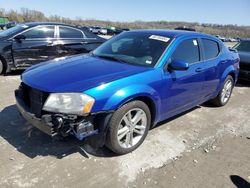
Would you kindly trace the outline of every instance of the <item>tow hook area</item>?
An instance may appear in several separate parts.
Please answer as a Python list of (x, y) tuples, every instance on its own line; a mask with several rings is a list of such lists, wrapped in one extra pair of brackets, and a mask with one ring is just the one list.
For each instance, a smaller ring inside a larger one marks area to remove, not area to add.
[(54, 129), (57, 134), (58, 135), (64, 137), (71, 135), (75, 136), (77, 139), (82, 140), (87, 137), (98, 133), (98, 129), (95, 129), (93, 122), (94, 122), (94, 118), (93, 116), (81, 117), (73, 115), (53, 114), (54, 115), (49, 114), (51, 115), (43, 115), (42, 118), (47, 125)]

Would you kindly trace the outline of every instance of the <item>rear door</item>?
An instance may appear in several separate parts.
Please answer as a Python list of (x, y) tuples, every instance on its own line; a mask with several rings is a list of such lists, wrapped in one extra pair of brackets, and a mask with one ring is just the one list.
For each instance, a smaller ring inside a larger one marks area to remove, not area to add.
[(216, 90), (218, 86), (220, 77), (220, 65), (226, 62), (221, 61), (221, 63), (219, 57), (220, 51), (220, 46), (218, 42), (214, 40), (210, 39), (202, 38), (201, 41), (202, 46), (201, 44), (204, 65), (205, 69), (204, 68), (205, 79), (203, 89), (203, 95), (205, 98), (208, 97), (213, 94)]
[(17, 67), (22, 66), (29, 66), (33, 64), (39, 63), (53, 58), (57, 55), (56, 49), (53, 45), (55, 33), (55, 26), (51, 25), (40, 25), (42, 26), (37, 26), (29, 29), (19, 34), (23, 35), (26, 39), (17, 40), (13, 39), (12, 47), (14, 62)]
[(82, 30), (75, 28), (67, 26), (58, 26), (57, 29), (57, 35), (58, 33), (57, 39), (54, 44), (56, 46), (58, 54), (58, 57), (83, 53), (88, 53), (93, 50), (96, 45), (96, 38), (90, 38), (86, 37), (86, 36)]
[(189, 63), (189, 69), (185, 71), (169, 71), (165, 73), (166, 84), (165, 89), (166, 87), (166, 97), (163, 105), (162, 106), (165, 113), (164, 117), (167, 117), (189, 108), (198, 104), (201, 100), (203, 91), (202, 90), (205, 78), (203, 70), (203, 63), (201, 60), (201, 56), (200, 45), (197, 38), (191, 38), (193, 39), (188, 39), (181, 42), (177, 47), (173, 53), (169, 61), (170, 63), (174, 60), (181, 60)]

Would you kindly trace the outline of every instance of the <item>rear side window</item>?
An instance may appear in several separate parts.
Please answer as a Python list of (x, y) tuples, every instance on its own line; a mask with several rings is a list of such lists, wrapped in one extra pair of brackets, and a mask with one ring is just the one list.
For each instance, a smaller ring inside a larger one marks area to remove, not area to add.
[(179, 44), (179, 45), (173, 54), (171, 58), (173, 60), (181, 60), (186, 62), (190, 64), (195, 63), (200, 61), (199, 45), (197, 40), (195, 39), (188, 39), (190, 40), (186, 40)]
[(83, 36), (82, 32), (76, 29), (67, 27), (59, 27), (60, 34), (60, 38), (83, 38)]
[(40, 26), (33, 28), (28, 31), (23, 33), (23, 34), (27, 39), (31, 39), (48, 38), (54, 38), (54, 26)]
[(204, 60), (206, 60), (211, 59), (217, 57), (220, 51), (219, 48), (219, 44), (216, 42), (212, 40), (204, 39), (202, 39), (202, 41), (204, 49)]

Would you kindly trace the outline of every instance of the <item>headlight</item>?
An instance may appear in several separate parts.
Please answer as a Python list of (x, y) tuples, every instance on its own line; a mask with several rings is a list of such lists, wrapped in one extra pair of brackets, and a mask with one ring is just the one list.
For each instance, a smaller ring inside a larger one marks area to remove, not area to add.
[(51, 112), (60, 113), (73, 114), (78, 115), (82, 115), (90, 112), (95, 101), (94, 98), (91, 97), (85, 94), (79, 93), (53, 93), (51, 94), (50, 94), (44, 105), (43, 110)]

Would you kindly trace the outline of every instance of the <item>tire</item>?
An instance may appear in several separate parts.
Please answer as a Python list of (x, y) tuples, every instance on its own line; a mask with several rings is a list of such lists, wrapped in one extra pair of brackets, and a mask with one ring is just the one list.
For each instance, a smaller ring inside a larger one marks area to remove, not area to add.
[(7, 73), (6, 72), (6, 67), (4, 63), (5, 62), (0, 59), (0, 75)]
[(107, 133), (107, 137), (105, 145), (111, 150), (116, 153), (121, 155), (126, 154), (133, 151), (141, 145), (147, 135), (149, 128), (151, 124), (151, 115), (150, 111), (148, 107), (143, 101), (135, 100), (124, 105), (116, 111), (111, 118), (108, 131)]
[(234, 86), (234, 80), (232, 76), (228, 75), (225, 80), (223, 84), (223, 86), (221, 90), (217, 96), (217, 97), (210, 101), (213, 104), (219, 107), (225, 106), (228, 102), (230, 99)]

